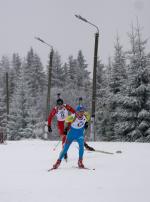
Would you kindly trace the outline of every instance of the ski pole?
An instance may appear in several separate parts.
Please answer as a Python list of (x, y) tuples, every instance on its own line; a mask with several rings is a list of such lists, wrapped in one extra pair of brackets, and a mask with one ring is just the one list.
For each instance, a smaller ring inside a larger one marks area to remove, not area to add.
[(59, 140), (55, 146), (54, 145), (53, 151), (55, 151), (59, 144), (60, 144), (61, 140)]

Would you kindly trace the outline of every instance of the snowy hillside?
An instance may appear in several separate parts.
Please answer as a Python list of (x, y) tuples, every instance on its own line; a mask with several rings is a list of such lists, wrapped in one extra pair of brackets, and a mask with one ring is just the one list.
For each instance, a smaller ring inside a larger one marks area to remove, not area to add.
[[(58, 142), (40, 141), (30, 141), (9, 142), (9, 140), (6, 145), (0, 145), (0, 202), (150, 202), (150, 196), (149, 192), (150, 182), (150, 144), (126, 143), (105, 143), (101, 142), (97, 143), (88, 143), (92, 146), (97, 149), (114, 152), (114, 155), (90, 152), (85, 151), (84, 160), (85, 165), (90, 168), (95, 168), (95, 170), (83, 170), (76, 168), (78, 156), (78, 150), (76, 142), (71, 146), (68, 154), (69, 158), (68, 162), (63, 161), (60, 167), (60, 169), (49, 172), (46, 171), (50, 168), (56, 160), (61, 149), (61, 144), (54, 152), (53, 149)], [(121, 150), (123, 153), (116, 153), (117, 150)]]

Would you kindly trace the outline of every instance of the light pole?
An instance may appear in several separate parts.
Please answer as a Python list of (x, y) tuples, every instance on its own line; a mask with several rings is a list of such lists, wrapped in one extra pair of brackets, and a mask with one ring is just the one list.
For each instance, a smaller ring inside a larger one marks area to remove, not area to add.
[(46, 118), (45, 116), (46, 121), (47, 121), (50, 108), (50, 101), (51, 87), (51, 82), (52, 70), (53, 56), (53, 47), (49, 44), (47, 43), (42, 39), (38, 37), (35, 37), (35, 39), (41, 42), (47, 46), (51, 48), (50, 55), (49, 63), (48, 74), (48, 87), (47, 94), (46, 109)]
[(8, 122), (9, 108), (9, 85), (8, 81), (9, 83), (8, 78), (9, 80), (8, 76), (8, 72), (6, 72), (6, 100), (7, 100), (6, 104), (7, 108), (6, 106), (7, 112), (7, 122)]
[(93, 78), (92, 93), (92, 104), (91, 119), (91, 133), (90, 135), (92, 140), (96, 141), (95, 126), (95, 114), (96, 98), (96, 78), (97, 66), (97, 62), (98, 46), (99, 32), (99, 28), (97, 26), (86, 19), (80, 16), (80, 15), (76, 15), (74, 16), (81, 20), (87, 23), (96, 28), (95, 39), (94, 55), (94, 59), (93, 74)]
[(9, 80), (8, 71), (6, 71), (6, 104), (7, 114), (7, 118), (6, 131), (6, 137), (5, 137), (7, 140), (8, 136), (8, 126), (9, 112)]

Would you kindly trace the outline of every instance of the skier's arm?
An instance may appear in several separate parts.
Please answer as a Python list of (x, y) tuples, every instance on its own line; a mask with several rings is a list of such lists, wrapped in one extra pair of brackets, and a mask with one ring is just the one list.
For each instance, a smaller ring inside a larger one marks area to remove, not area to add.
[(90, 114), (87, 112), (84, 113), (84, 114), (86, 118), (86, 121), (84, 126), (85, 130), (88, 128), (89, 124), (88, 123), (90, 120)]
[(85, 130), (88, 128), (88, 122), (86, 122), (84, 126)]
[(85, 112), (84, 114), (87, 120), (88, 123), (90, 120), (90, 116), (89, 112)]
[[(90, 120), (90, 114), (87, 112), (85, 112), (84, 115), (86, 116), (87, 122), (86, 122), (84, 127), (85, 129), (85, 131), (88, 127), (88, 123)], [(95, 151), (95, 149), (87, 144), (88, 143), (84, 142), (84, 146), (87, 150), (91, 151)]]
[(56, 109), (54, 108), (53, 108), (50, 113), (48, 117), (48, 127), (51, 127), (51, 124), (52, 120), (56, 113)]
[(70, 128), (72, 122), (74, 121), (75, 117), (74, 115), (70, 115), (66, 117), (64, 125), (64, 134), (68, 135), (67, 134), (67, 133)]
[(67, 116), (65, 120), (65, 124), (68, 123), (72, 123), (74, 121), (75, 117), (75, 115), (73, 114), (68, 116)]
[(65, 107), (69, 112), (74, 113), (75, 113), (75, 111), (70, 105), (66, 104)]

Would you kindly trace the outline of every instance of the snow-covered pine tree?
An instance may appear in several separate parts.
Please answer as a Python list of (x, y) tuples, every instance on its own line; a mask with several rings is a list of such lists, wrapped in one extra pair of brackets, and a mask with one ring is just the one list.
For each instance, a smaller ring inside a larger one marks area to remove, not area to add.
[(64, 63), (63, 67), (62, 65), (63, 71), (63, 88), (65, 89), (66, 88), (68, 84), (69, 76), (68, 64), (66, 63)]
[(90, 72), (88, 70), (88, 64), (87, 64), (84, 56), (81, 50), (78, 51), (77, 60), (77, 88), (79, 92), (80, 90), (80, 95), (78, 96), (83, 98), (83, 103), (87, 106), (87, 110), (90, 111), (91, 105), (91, 88), (92, 90), (90, 79)]
[(117, 35), (115, 46), (114, 45), (115, 51), (113, 61), (111, 67), (111, 71), (109, 81), (109, 91), (108, 102), (109, 116), (109, 139), (112, 140), (117, 140), (117, 136), (114, 131), (114, 126), (118, 120), (118, 116), (121, 114), (118, 114), (118, 108), (120, 108), (120, 104), (119, 100), (124, 96), (126, 88), (127, 78), (126, 65), (126, 61), (125, 54), (119, 40), (119, 38)]
[(79, 91), (77, 87), (77, 60), (72, 57), (74, 56), (69, 56), (68, 59), (68, 63), (66, 65), (66, 70), (65, 81), (65, 85), (63, 90), (63, 94), (62, 94), (65, 99), (65, 102), (73, 106), (74, 108), (76, 105), (76, 100), (78, 96)]
[(64, 81), (63, 87), (60, 92), (64, 99), (65, 103), (67, 103), (73, 106), (74, 107), (75, 107), (76, 97), (75, 99), (74, 93), (77, 87), (75, 87), (77, 86), (73, 87), (73, 83), (72, 82), (70, 73), (69, 66), (66, 62), (63, 66), (63, 74), (64, 72), (63, 79), (64, 77), (63, 81)]
[(114, 94), (120, 93), (121, 91), (125, 90), (124, 86), (126, 83), (127, 78), (126, 67), (126, 63), (125, 54), (123, 50), (123, 48), (120, 44), (119, 38), (117, 35), (115, 46), (115, 50), (114, 57), (111, 70), (111, 74), (109, 86), (110, 86), (110, 92), (112, 92)]
[(111, 140), (110, 129), (110, 117), (108, 101), (109, 93), (107, 74), (107, 70), (105, 66), (98, 60), (97, 71), (97, 95), (96, 112), (96, 129), (97, 139), (100, 140), (106, 141)]
[(2, 56), (0, 63), (0, 68), (1, 72), (0, 76), (1, 78), (2, 84), (4, 91), (5, 96), (6, 94), (6, 72), (7, 72), (9, 76), (10, 70), (10, 65), (9, 58), (6, 56)]
[(19, 54), (14, 53), (12, 57), (11, 66), (9, 76), (9, 85), (10, 83), (9, 87), (10, 99), (13, 95), (14, 89), (17, 82), (18, 78), (20, 74), (21, 68), (21, 62), (22, 64)]
[(4, 93), (4, 88), (3, 90), (1, 79), (0, 80), (0, 128), (3, 133), (5, 133), (4, 135), (6, 135), (6, 129), (7, 120), (6, 105), (5, 99), (6, 95)]
[(62, 88), (63, 86), (64, 81), (63, 78), (63, 70), (62, 66), (61, 57), (57, 51), (55, 53), (55, 50), (53, 54), (53, 58), (52, 73), (52, 78), (51, 83), (52, 87)]
[(37, 136), (36, 129), (39, 128), (39, 125), (43, 125), (44, 124), (41, 124), (42, 119), (44, 121), (45, 119), (44, 114), (45, 116), (45, 111), (42, 110), (45, 108), (46, 99), (43, 99), (45, 94), (45, 86), (46, 78), (44, 70), (41, 62), (40, 59), (37, 54), (35, 54), (32, 48), (31, 48), (29, 52), (27, 54), (26, 60), (23, 66), (24, 77), (24, 81), (25, 81), (27, 86), (28, 104), (28, 114), (30, 115), (29, 119), (28, 124), (29, 131), (31, 131), (30, 136), (32, 138), (36, 138)]
[(77, 84), (78, 88), (86, 88), (86, 87), (89, 83), (89, 79), (90, 79), (89, 77), (90, 73), (87, 69), (88, 65), (87, 66), (86, 61), (81, 50), (78, 51), (77, 60), (77, 68), (76, 66), (77, 70), (77, 73), (78, 77)]
[(77, 72), (77, 60), (72, 57), (74, 56), (69, 56), (68, 61), (68, 84), (71, 88), (72, 89), (76, 87), (77, 85), (77, 78), (78, 80)]
[(127, 95), (120, 99), (122, 103), (122, 107), (120, 110), (120, 116), (118, 119), (118, 123), (115, 124), (115, 133), (119, 136), (119, 140), (132, 141), (141, 141), (143, 142), (148, 140), (150, 136), (149, 130), (150, 132), (150, 82), (149, 73), (150, 65), (148, 62), (148, 58), (145, 50), (147, 41), (143, 41), (141, 35), (139, 25), (135, 30), (132, 26), (132, 31), (129, 37), (130, 37), (131, 49), (128, 53), (129, 62), (128, 71), (128, 82), (126, 86), (128, 91), (127, 90)]
[(78, 54), (77, 59), (74, 59), (73, 56), (69, 56), (68, 61), (68, 62), (65, 67), (65, 84), (63, 92), (63, 94), (67, 103), (71, 104), (75, 108), (78, 103), (78, 101), (79, 97), (83, 97), (84, 103), (87, 107), (87, 110), (89, 110), (90, 101), (90, 97), (89, 95), (91, 91), (90, 92), (91, 85), (89, 76), (89, 72), (87, 70), (87, 66), (86, 62), (82, 53), (82, 51), (79, 51)]
[[(1, 110), (0, 115), (0, 121), (2, 125), (1, 126), (3, 131), (4, 131), (6, 139), (7, 133), (7, 117), (8, 119), (7, 114), (7, 97), (6, 80), (6, 72), (7, 74), (9, 79), (10, 67), (9, 58), (6, 56), (2, 56), (0, 63), (0, 89), (1, 93), (0, 104), (0, 109), (1, 107), (0, 112)], [(9, 86), (8, 87), (9, 89)]]
[(10, 112), (8, 125), (9, 129), (8, 139), (13, 140), (19, 140), (23, 138), (30, 138), (31, 136), (32, 131), (31, 130), (28, 126), (30, 123), (30, 116), (28, 108), (28, 89), (26, 83), (24, 79), (23, 71), (21, 70), (20, 69), (20, 74), (18, 74), (18, 78), (15, 84), (14, 92), (12, 98), (10, 106)]

